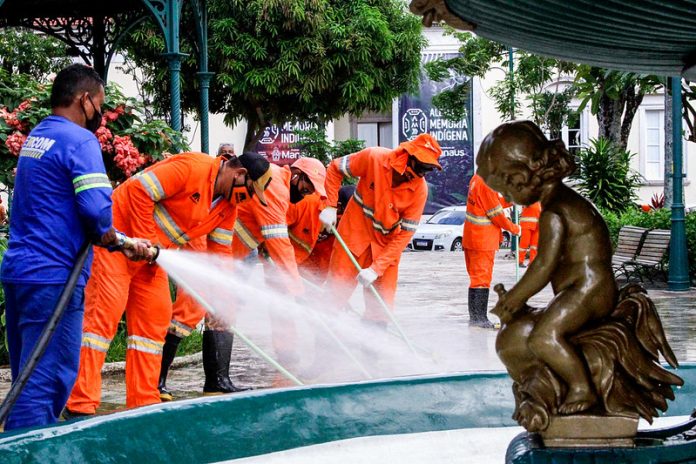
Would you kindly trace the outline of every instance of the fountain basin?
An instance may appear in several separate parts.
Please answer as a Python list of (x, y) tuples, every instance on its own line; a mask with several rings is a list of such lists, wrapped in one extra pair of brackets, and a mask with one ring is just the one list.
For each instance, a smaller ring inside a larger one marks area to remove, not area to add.
[[(483, 372), (451, 375), (422, 376), (366, 382), (260, 391), (166, 403), (48, 427), (0, 434), (0, 463), (53, 462), (152, 462), (182, 463), (223, 461), (327, 442), (365, 436), (390, 435), (469, 428), (516, 426), (510, 417), (514, 407), (510, 378), (505, 372)], [(681, 366), (677, 373), (685, 379), (685, 386), (676, 392), (676, 400), (670, 404), (668, 415), (689, 415), (696, 404), (696, 364)]]

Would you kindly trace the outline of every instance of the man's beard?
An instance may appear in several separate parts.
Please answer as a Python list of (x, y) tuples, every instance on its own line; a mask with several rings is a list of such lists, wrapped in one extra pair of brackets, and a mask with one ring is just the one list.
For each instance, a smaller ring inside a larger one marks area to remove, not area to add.
[(298, 189), (296, 185), (291, 184), (290, 187), (290, 199), (291, 203), (295, 204), (302, 200), (304, 196)]

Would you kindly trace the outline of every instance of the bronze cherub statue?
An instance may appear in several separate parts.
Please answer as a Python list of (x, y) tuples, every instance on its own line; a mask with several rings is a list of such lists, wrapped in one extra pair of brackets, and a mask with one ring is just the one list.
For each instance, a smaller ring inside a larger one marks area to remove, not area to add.
[[(674, 399), (672, 386), (683, 384), (684, 380), (658, 365), (659, 352), (672, 367), (677, 367), (677, 361), (667, 341), (654, 305), (640, 285), (628, 285), (619, 292), (611, 265), (611, 245), (607, 227), (601, 215), (589, 201), (562, 182), (575, 168), (573, 157), (559, 140), (549, 141), (536, 125), (528, 121), (516, 121), (501, 125), (484, 139), (477, 157), (478, 173), (490, 187), (517, 204), (530, 204), (541, 200), (540, 232), (537, 257), (517, 284), (508, 293), (498, 284), (499, 301), (492, 312), (500, 317), (502, 325), (496, 341), (496, 350), (514, 381), (516, 408), (513, 417), (530, 432), (542, 432), (547, 429), (551, 417), (574, 415), (614, 416), (635, 418), (642, 417), (651, 422), (658, 410), (666, 410), (666, 398)], [(532, 309), (525, 302), (551, 282), (555, 296), (545, 308)]]

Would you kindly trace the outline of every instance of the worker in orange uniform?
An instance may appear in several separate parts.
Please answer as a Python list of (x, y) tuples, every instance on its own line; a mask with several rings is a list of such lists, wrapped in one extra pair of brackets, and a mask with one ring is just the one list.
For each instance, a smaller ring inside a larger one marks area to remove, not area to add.
[[(335, 238), (330, 232), (320, 231), (309, 256), (306, 259), (297, 261), (301, 271), (309, 278), (318, 284), (323, 284), (328, 273), (331, 255), (333, 249)], [(338, 195), (337, 212), (337, 223), (339, 223), (347, 205), (355, 191), (355, 185), (345, 185), (340, 188)], [(298, 257), (296, 246), (296, 258)], [(324, 205), (322, 202), (322, 210)]]
[(320, 212), (324, 207), (324, 201), (319, 194), (315, 193), (310, 195), (306, 195), (302, 200), (296, 203), (290, 203), (286, 216), (288, 229), (289, 238), (294, 250), (296, 264), (301, 268), (303, 263), (307, 260), (312, 253), (320, 234), (322, 228), (319, 219)]
[[(262, 208), (254, 201), (240, 207), (237, 222), (235, 223), (232, 250), (235, 258), (243, 259), (250, 253), (262, 245), (270, 260), (263, 260), (265, 276), (278, 276), (286, 293), (296, 296), (304, 294), (304, 287), (299, 274), (293, 246), (288, 231), (288, 211), (291, 204), (297, 204), (306, 197), (315, 193), (321, 198), (326, 198), (324, 183), (327, 170), (320, 161), (312, 158), (302, 157), (297, 160), (289, 167), (271, 166), (273, 179), (266, 193), (268, 208)], [(281, 363), (292, 363), (296, 361), (293, 325), (275, 316), (271, 321), (274, 336), (273, 341), (274, 347)]]
[(520, 235), (520, 227), (509, 220), (505, 215), (499, 194), (486, 185), (482, 178), (475, 173), (470, 181), (467, 202), (467, 208), (463, 234), (463, 245), (467, 272), (470, 279), (468, 295), (468, 306), (471, 325), (484, 328), (492, 328), (495, 326), (487, 319), (487, 305), (495, 255), (500, 245), (502, 228), (516, 235)]
[(533, 262), (536, 256), (539, 234), (538, 224), (541, 211), (541, 206), (539, 201), (529, 206), (526, 206), (522, 209), (519, 220), (519, 224), (522, 230), (521, 235), (518, 254), (518, 262), (520, 267), (526, 267), (525, 260), (526, 254), (529, 253), (529, 265)]
[[(183, 153), (159, 162), (120, 185), (113, 193), (113, 220), (115, 227), (128, 235), (143, 237), (164, 248), (178, 248), (199, 237), (207, 236), (208, 243), (229, 246), (238, 204), (253, 196), (256, 201), (264, 202), (263, 194), (271, 179), (269, 164), (261, 155), (250, 154), (237, 158), (213, 158), (201, 153)], [(161, 402), (157, 384), (164, 341), (172, 312), (167, 275), (160, 266), (128, 262), (122, 255), (95, 248), (93, 274), (87, 285), (80, 366), (77, 381), (67, 404), (68, 416), (94, 414), (100, 402), (101, 390), (101, 369), (112, 338), (125, 309), (127, 319), (126, 390), (126, 406), (130, 408)]]
[(343, 215), (338, 231), (362, 269), (357, 270), (339, 243), (334, 244), (327, 283), (332, 294), (332, 298), (341, 308), (348, 301), (355, 287), (355, 277), (365, 287), (366, 305), (365, 320), (385, 327), (388, 318), (376, 304), (367, 290), (373, 283), (387, 304), (392, 307), (396, 289), (400, 257), (417, 228), (426, 202), (428, 189), (424, 176), (435, 169), (441, 169), (438, 159), (441, 153), (438, 142), (429, 134), (420, 134), (414, 140), (402, 143), (394, 150), (378, 147), (368, 148), (354, 154), (333, 160), (328, 169), (326, 182), (327, 206), (320, 215), (320, 219), (326, 228), (336, 227), (338, 192), (344, 177), (359, 177), (356, 190)]
[[(202, 352), (204, 372), (206, 372), (206, 382), (204, 386), (204, 395), (228, 393), (248, 390), (234, 385), (229, 376), (229, 362), (225, 363), (224, 358), (230, 359), (233, 340), (230, 340), (229, 347), (230, 355), (226, 351), (227, 346), (222, 343), (215, 343), (216, 331), (225, 329), (224, 322), (211, 315), (206, 316), (206, 312), (200, 304), (180, 287), (177, 287), (176, 297), (173, 304), (171, 321), (162, 351), (162, 358), (158, 386), (161, 401), (174, 401), (174, 396), (166, 385), (168, 373), (182, 339), (190, 335), (201, 320), (205, 317), (205, 329), (202, 335)], [(203, 236), (187, 242), (183, 249), (200, 252), (208, 251), (231, 256), (231, 235), (208, 237)], [(236, 157), (234, 146), (226, 142), (219, 145), (217, 156), (226, 159)]]

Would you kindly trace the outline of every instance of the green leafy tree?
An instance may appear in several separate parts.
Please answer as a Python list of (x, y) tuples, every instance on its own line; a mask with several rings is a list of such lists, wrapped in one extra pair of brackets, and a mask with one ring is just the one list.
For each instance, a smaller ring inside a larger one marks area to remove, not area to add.
[(592, 114), (596, 116), (599, 127), (599, 137), (607, 138), (624, 150), (627, 146), (627, 142), (635, 115), (646, 94), (653, 93), (664, 84), (664, 79), (658, 76), (637, 74), (603, 69), (586, 65), (580, 65), (577, 69), (574, 86), (581, 101), (579, 112), (589, 103)]
[[(497, 67), (505, 73), (504, 78), (498, 81), (490, 90), (490, 95), (495, 102), (496, 108), (505, 119), (513, 119), (521, 114), (520, 100), (524, 95), (530, 101), (534, 121), (554, 137), (559, 137), (562, 126), (576, 113), (568, 106), (573, 95), (572, 89), (561, 89), (557, 86), (555, 91), (544, 90), (554, 77), (574, 72), (575, 64), (544, 57), (518, 50), (514, 52), (515, 66), (513, 73), (508, 72), (509, 58), (509, 49), (505, 45), (477, 36), (468, 32), (458, 32), (448, 27), (446, 33), (458, 39), (460, 43), (459, 56), (446, 59), (442, 58), (426, 64), (426, 71), (430, 79), (440, 82), (450, 77), (452, 73), (459, 75), (483, 78), (492, 68)], [(468, 83), (463, 83), (444, 91), (434, 97), (433, 103), (448, 119), (459, 120), (465, 117)]]
[[(225, 122), (230, 125), (243, 119), (248, 122), (245, 147), (252, 149), (267, 125), (303, 121), (321, 124), (347, 113), (360, 114), (366, 111), (382, 111), (390, 107), (393, 99), (405, 92), (414, 91), (418, 82), (421, 51), (425, 44), (418, 18), (408, 13), (402, 0), (209, 0), (209, 66), (215, 76), (211, 86), (211, 111), (225, 114)], [(145, 24), (133, 33), (124, 47), (128, 56), (142, 71), (148, 83), (144, 90), (155, 96), (152, 100), (162, 114), (167, 112), (168, 79), (166, 63), (161, 56), (164, 45), (152, 24)], [(184, 43), (181, 50), (191, 55), (182, 64), (183, 108), (188, 111), (198, 110), (197, 83), (195, 79), (197, 54), (192, 44), (194, 31), (192, 27), (182, 31)]]
[(332, 159), (355, 153), (365, 148), (365, 141), (356, 139), (348, 139), (340, 141), (331, 141), (327, 140), (324, 130), (320, 128), (307, 130), (295, 131), (299, 139), (293, 146), (301, 151), (302, 156), (312, 157), (320, 160), (323, 164), (327, 165)]
[[(57, 39), (28, 30), (20, 28), (0, 29), (0, 69), (5, 71), (5, 76), (10, 75), (22, 74), (30, 76), (40, 82), (46, 82), (51, 74), (56, 72), (72, 63), (72, 59), (68, 55), (69, 50), (67, 45)], [(5, 83), (0, 80), (0, 84)]]
[(636, 192), (641, 182), (641, 176), (630, 168), (630, 162), (634, 155), (611, 140), (604, 138), (592, 139), (589, 147), (580, 151), (576, 157), (577, 168), (571, 177), (577, 182), (576, 187), (599, 207), (609, 211), (620, 213), (630, 207), (637, 198)]
[[(100, 142), (103, 157), (107, 171), (112, 182), (119, 183), (137, 171), (160, 159), (176, 147), (185, 145), (182, 135), (170, 128), (162, 121), (143, 122), (141, 115), (143, 111), (141, 102), (131, 98), (126, 98), (115, 84), (108, 84), (106, 88), (106, 99), (102, 106), (103, 116), (101, 125), (95, 134)], [(19, 152), (30, 131), (45, 117), (51, 113), (50, 100), (50, 84), (40, 83), (29, 76), (20, 74), (8, 75), (0, 68), (0, 81), (7, 85), (0, 88), (0, 182), (9, 187), (14, 186), (14, 169), (17, 165)]]

